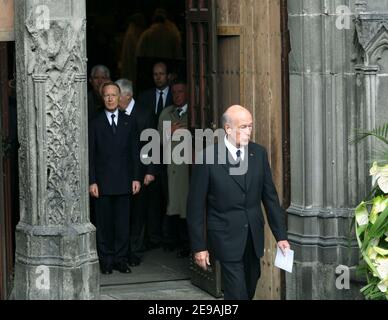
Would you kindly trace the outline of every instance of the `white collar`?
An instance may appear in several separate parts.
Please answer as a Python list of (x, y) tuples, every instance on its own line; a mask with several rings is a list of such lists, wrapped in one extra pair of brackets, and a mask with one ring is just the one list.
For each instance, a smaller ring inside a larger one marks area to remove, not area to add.
[(125, 110), (125, 112), (127, 115), (131, 115), (132, 112), (135, 105), (135, 99), (134, 101), (133, 97), (131, 101)]
[(118, 121), (118, 118), (119, 112), (118, 108), (114, 111), (116, 112), (111, 112), (105, 109), (105, 113), (107, 117), (110, 124), (112, 125), (112, 117), (111, 117), (114, 113), (115, 117), (114, 120), (117, 125)]
[(182, 108), (181, 109), (179, 116), (181, 116), (185, 114), (187, 112), (188, 108), (188, 104), (186, 104), (183, 106), (178, 108)]
[(238, 148), (233, 145), (228, 139), (228, 137), (229, 136), (225, 135), (224, 140), (226, 146), (235, 161), (237, 160), (237, 151), (240, 150), (241, 154), (241, 159), (244, 160), (245, 156), (245, 148)]
[(156, 87), (156, 92), (159, 97), (161, 91), (163, 92), (163, 96), (167, 96), (169, 91), (169, 87), (167, 86), (165, 89), (161, 90), (157, 88)]

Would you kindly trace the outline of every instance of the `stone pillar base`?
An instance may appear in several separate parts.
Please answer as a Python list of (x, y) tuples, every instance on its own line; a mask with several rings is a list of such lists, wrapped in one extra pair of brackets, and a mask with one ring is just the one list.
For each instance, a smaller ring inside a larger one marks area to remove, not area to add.
[(95, 241), (95, 227), (89, 223), (80, 225), (74, 225), (67, 227), (34, 227), (24, 224), (19, 224), (16, 233), (16, 249), (15, 278), (14, 299), (19, 300), (88, 300), (99, 299), (99, 265)]

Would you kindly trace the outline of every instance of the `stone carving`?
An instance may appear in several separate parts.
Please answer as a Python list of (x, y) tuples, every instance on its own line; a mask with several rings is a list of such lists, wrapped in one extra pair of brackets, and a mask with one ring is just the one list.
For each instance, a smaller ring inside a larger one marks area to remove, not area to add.
[[(43, 82), (43, 89), (35, 92), (36, 97), (35, 108), (36, 130), (38, 157), (38, 196), (46, 201), (38, 206), (38, 224), (49, 225), (57, 225), (77, 223), (81, 223), (81, 197), (82, 193), (80, 180), (81, 174), (80, 154), (82, 119), (81, 115), (84, 105), (78, 105), (79, 86), (75, 78), (86, 72), (83, 44), (86, 24), (85, 20), (80, 27), (67, 20), (52, 20), (49, 29), (38, 29), (33, 18), (33, 11), (26, 22), (28, 37), (26, 43), (31, 54), (28, 55), (27, 70), (28, 76), (33, 78), (36, 85)], [(44, 74), (44, 79), (40, 76)]]
[(364, 63), (366, 66), (371, 65), (379, 65), (379, 62), (384, 53), (384, 51), (388, 50), (388, 15), (382, 14), (360, 14), (356, 20), (356, 25), (357, 35), (358, 41), (364, 51)]

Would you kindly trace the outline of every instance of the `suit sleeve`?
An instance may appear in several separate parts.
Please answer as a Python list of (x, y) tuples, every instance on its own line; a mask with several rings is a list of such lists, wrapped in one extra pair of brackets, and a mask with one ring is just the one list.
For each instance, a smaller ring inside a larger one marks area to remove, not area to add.
[(193, 166), (188, 199), (187, 204), (187, 223), (189, 232), (189, 236), (192, 250), (195, 253), (205, 251), (207, 250), (206, 219), (205, 221), (207, 196), (209, 184), (209, 166), (205, 164), (197, 164)]
[(89, 185), (95, 184), (97, 182), (96, 180), (95, 159), (96, 145), (95, 131), (96, 133), (95, 126), (95, 121), (91, 121), (89, 127), (88, 137), (89, 141)]
[(264, 181), (262, 195), (262, 199), (266, 212), (269, 225), (274, 236), (277, 242), (287, 240), (287, 232), (285, 222), (285, 215), (284, 211), (280, 205), (278, 196), (272, 177), (271, 169), (268, 161), (268, 157), (267, 152), (263, 149), (264, 153), (263, 159), (264, 173)]

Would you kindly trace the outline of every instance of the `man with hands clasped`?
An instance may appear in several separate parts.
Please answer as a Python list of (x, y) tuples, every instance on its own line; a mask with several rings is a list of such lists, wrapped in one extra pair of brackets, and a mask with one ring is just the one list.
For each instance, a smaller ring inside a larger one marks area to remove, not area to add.
[(118, 109), (120, 93), (120, 87), (111, 81), (102, 85), (102, 92), (105, 106), (105, 110), (98, 115), (91, 123), (89, 127), (89, 171), (90, 193), (95, 202), (97, 237), (97, 247), (101, 270), (102, 274), (111, 274), (113, 269), (117, 270), (122, 273), (131, 273), (127, 259), (129, 240), (130, 202), (132, 196), (140, 191), (140, 162), (139, 139), (135, 120)]

